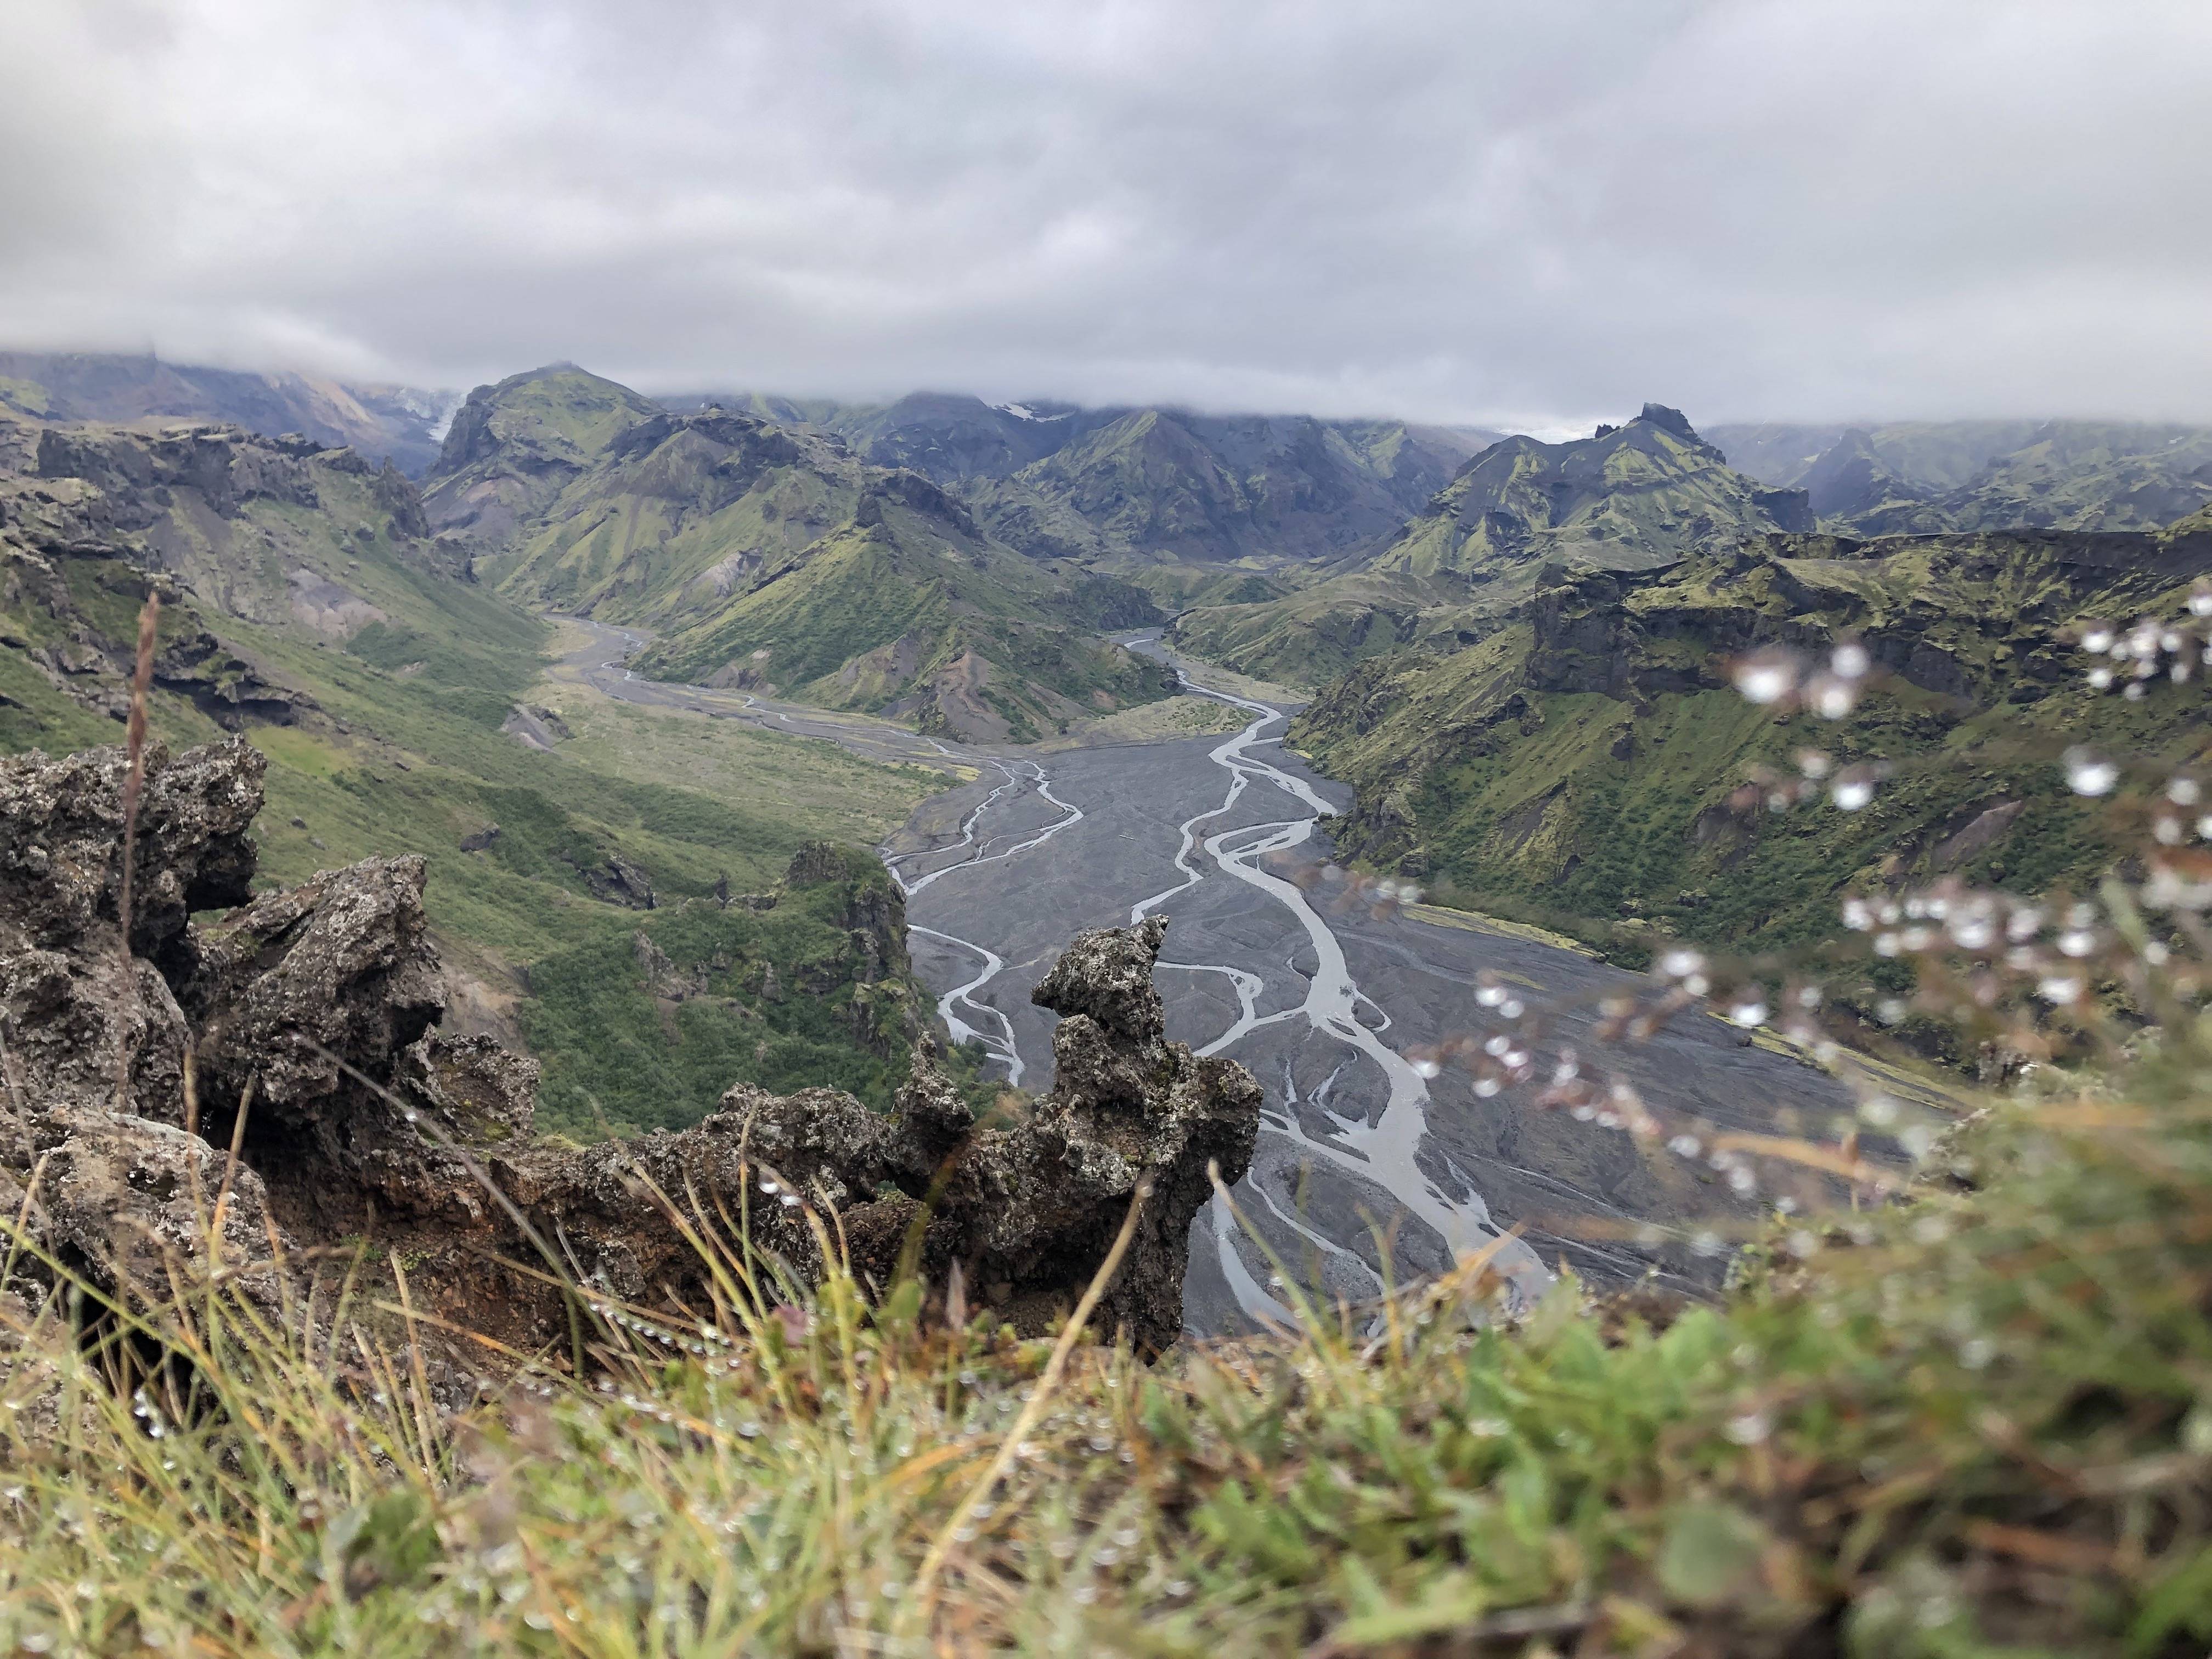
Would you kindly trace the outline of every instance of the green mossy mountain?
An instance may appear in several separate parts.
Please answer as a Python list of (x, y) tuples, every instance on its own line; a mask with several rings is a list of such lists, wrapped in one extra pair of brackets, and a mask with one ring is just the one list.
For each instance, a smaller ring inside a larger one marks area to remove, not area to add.
[(921, 473), (869, 465), (835, 436), (721, 408), (672, 414), (611, 383), (565, 367), (518, 377), (472, 394), (455, 423), (426, 499), (433, 519), (479, 542), (485, 579), (515, 602), (653, 628), (660, 635), (635, 665), (650, 676), (750, 689), (915, 721), (926, 729), (969, 738), (1023, 741), (1062, 731), (1073, 721), (1170, 695), (1170, 674), (1096, 635), (1159, 619), (1141, 589), (1077, 565), (1026, 557), (992, 536), (958, 498)]
[[(531, 1047), (544, 1063), (552, 1120), (578, 1132), (694, 1121), (738, 1079), (783, 1086), (829, 1079), (874, 1099), (902, 1069), (918, 1008), (892, 918), (863, 950), (842, 916), (890, 884), (872, 857), (835, 855), (832, 881), (780, 882), (799, 852), (826, 831), (880, 836), (941, 781), (715, 721), (689, 735), (729, 769), (806, 750), (810, 786), (802, 802), (641, 780), (568, 742), (537, 752), (501, 730), (541, 678), (550, 628), (473, 579), (465, 544), (432, 534), (412, 484), (354, 453), (198, 423), (156, 430), (0, 420), (0, 748), (61, 752), (118, 740), (143, 599), (164, 596), (151, 710), (154, 734), (176, 747), (242, 730), (270, 758), (259, 863), (265, 882), (280, 886), (368, 856), (422, 854), (429, 864), (426, 907), (459, 986), (460, 1018)], [(639, 937), (652, 939), (678, 975), (706, 964), (696, 994), (657, 988)], [(732, 886), (786, 896), (773, 907), (731, 902)], [(805, 994), (749, 995), (744, 975)]]
[(1245, 562), (1259, 568), (1328, 559), (1390, 536), (1497, 433), (1387, 420), (1325, 420), (1304, 416), (1218, 416), (1170, 408), (1087, 408), (1060, 402), (993, 404), (967, 394), (921, 392), (885, 405), (842, 405), (746, 395), (726, 401), (768, 419), (811, 426), (842, 439), (872, 465), (914, 469), (957, 493), (997, 538), (1028, 553), (1085, 559), (1129, 576), (1168, 599), (1183, 600), (1189, 580), (1180, 567)]
[(1700, 547), (1737, 539), (1746, 533), (1812, 529), (1807, 504), (1798, 492), (1766, 489), (1735, 470), (1674, 410), (1648, 404), (1636, 418), (1584, 440), (1548, 444), (1526, 436), (1509, 437), (1477, 455), (1397, 540), (1366, 562), (1377, 570), (1457, 574), (1476, 582), (1512, 581), (1550, 559), (1570, 556), (1601, 568), (1647, 568)]
[(1334, 574), (1285, 598), (1251, 604), (1209, 605), (1188, 611), (1175, 623), (1176, 643), (1195, 655), (1273, 680), (1319, 685), (1351, 665), (1418, 643), (1470, 642), (1495, 627), (1497, 616), (1525, 596), (1547, 565), (1563, 559), (1595, 569), (1637, 570), (1665, 564), (1696, 550), (1729, 545), (1747, 536), (1813, 527), (1802, 493), (1768, 488), (1737, 471), (1674, 410), (1649, 404), (1637, 417), (1582, 440), (1552, 444), (1522, 436), (1506, 438), (1476, 454), (1392, 539), (1341, 561)]
[(1805, 488), (1822, 526), (1846, 534), (1880, 535), (2032, 527), (2087, 531), (2156, 529), (2212, 501), (2212, 428), (2188, 425), (2077, 421), (1903, 422), (1855, 427), (1784, 425), (1716, 427), (1711, 435), (1742, 471), (1770, 485)]
[(351, 447), (374, 462), (388, 459), (410, 477), (418, 475), (440, 452), (440, 441), (433, 435), (453, 398), (447, 393), (396, 385), (343, 383), (329, 378), (285, 372), (246, 372), (167, 362), (152, 355), (0, 351), (0, 411), (40, 422), (120, 423), (184, 419), (234, 424), (269, 437), (296, 434), (328, 447)]
[[(1474, 644), (1415, 649), (1359, 665), (1327, 689), (1293, 726), (1290, 738), (1328, 774), (1353, 785), (1357, 803), (1336, 829), (1344, 855), (1423, 878), (1450, 902), (1537, 913), (1632, 954), (1640, 929), (1757, 949), (1808, 945), (1831, 933), (1839, 890), (1954, 874), (2033, 891), (2092, 881), (2115, 854), (2096, 805), (2065, 790), (2057, 758), (2068, 744), (2103, 741), (2115, 752), (2176, 757), (2203, 748), (2203, 729), (2162, 702), (2092, 690), (2057, 630), (2081, 616), (2178, 615), (2190, 585), (2212, 570), (2212, 526), (2197, 524), (2157, 534), (2019, 532), (1855, 540), (1821, 535), (1772, 535), (1638, 573), (1549, 567), (1534, 593)], [(1749, 704), (1723, 677), (1728, 659), (1770, 644), (1816, 655), (1847, 636), (1863, 640), (1877, 669), (1870, 690), (1845, 720)], [(1820, 750), (1832, 769), (1861, 763), (1893, 769), (1864, 810), (1768, 811), (1767, 795), (1798, 778), (1802, 751)]]
[(491, 547), (502, 546), (552, 504), (564, 489), (604, 458), (625, 431), (661, 412), (651, 401), (620, 385), (565, 363), (531, 370), (472, 391), (453, 417), (439, 457), (424, 480), (425, 509), (441, 529), (469, 533)]

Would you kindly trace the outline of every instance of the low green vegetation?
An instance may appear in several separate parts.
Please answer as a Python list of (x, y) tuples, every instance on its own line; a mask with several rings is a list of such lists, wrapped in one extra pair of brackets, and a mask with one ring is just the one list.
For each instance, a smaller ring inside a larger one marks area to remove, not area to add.
[(657, 678), (726, 684), (913, 721), (930, 731), (988, 740), (1033, 741), (1096, 714), (1162, 697), (1173, 688), (1157, 667), (1094, 636), (1160, 619), (1143, 590), (1109, 575), (1027, 558), (990, 534), (962, 502), (921, 474), (871, 466), (822, 434), (720, 409), (680, 416), (659, 410), (617, 385), (566, 367), (518, 376), (471, 396), (425, 498), (434, 520), (468, 538), (489, 580), (516, 603), (652, 627), (659, 635), (635, 660), (638, 672)]
[[(2087, 685), (2086, 658), (2062, 636), (2078, 617), (2181, 617), (2195, 573), (2212, 566), (2212, 546), (2181, 527), (2117, 546), (2028, 536), (1911, 538), (1859, 544), (1786, 537), (1640, 574), (1554, 569), (1533, 599), (1471, 645), (1409, 651), (1358, 666), (1326, 690), (1292, 727), (1291, 740), (1358, 795), (1337, 836), (1345, 854), (1425, 883), (1442, 902), (1542, 921), (1639, 966), (1659, 936), (1778, 951), (1828, 951), (1837, 895), (1853, 885), (1888, 890), (1911, 878), (2084, 891), (2119, 851), (2112, 823), (2063, 784), (2062, 755), (2087, 742), (2155, 764), (2196, 757), (2204, 742), (2201, 721), (2170, 697), (2136, 701)], [(1769, 641), (1796, 641), (1804, 673), (1821, 672), (1826, 645), (1860, 635), (1875, 654), (1837, 720), (1792, 696), (1765, 708), (1745, 702), (1726, 681), (1727, 660)]]
[(606, 1131), (688, 1127), (707, 1114), (731, 1085), (750, 1082), (784, 1094), (809, 1086), (839, 1088), (887, 1109), (927, 1007), (906, 964), (903, 938), (891, 923), (901, 909), (889, 876), (871, 855), (851, 852), (834, 873), (781, 883), (775, 892), (732, 906), (696, 902), (639, 919), (631, 931), (606, 927), (533, 963), (520, 1023), (531, 1050), (544, 1066), (538, 1101), (541, 1126), (586, 1138)]
[[(1926, 1147), (1917, 1181), (1893, 1194), (1837, 1146), (1779, 1149), (1849, 1176), (1857, 1204), (1782, 1219), (1741, 1252), (1729, 1293), (1711, 1307), (1641, 1297), (1592, 1304), (1571, 1281), (1518, 1317), (1502, 1319), (1480, 1259), (1375, 1311), (1315, 1311), (1297, 1334), (1183, 1347), (1150, 1368), (1118, 1348), (1017, 1340), (988, 1311), (948, 1324), (937, 1291), (910, 1281), (874, 1302), (843, 1276), (803, 1297), (742, 1253), (717, 1253), (718, 1304), (679, 1324), (580, 1296), (594, 1361), (582, 1379), (487, 1352), (482, 1402), (441, 1412), (407, 1352), (404, 1297), (382, 1264), (331, 1263), (326, 1284), (354, 1341), (315, 1340), (305, 1308), (270, 1322), (217, 1295), (155, 1299), (88, 1345), (63, 1294), (15, 1293), (0, 1316), (0, 1638), (27, 1652), (320, 1655), (836, 1653), (1279, 1656), (1834, 1654), (1867, 1659), (2174, 1659), (2212, 1642), (2212, 1527), (2202, 1499), (2212, 1455), (2212, 1032), (2196, 957), (2125, 967), (2159, 1023), (2122, 1069), (1994, 1100), (1966, 1131)], [(110, 1387), (128, 1345), (139, 1391)]]

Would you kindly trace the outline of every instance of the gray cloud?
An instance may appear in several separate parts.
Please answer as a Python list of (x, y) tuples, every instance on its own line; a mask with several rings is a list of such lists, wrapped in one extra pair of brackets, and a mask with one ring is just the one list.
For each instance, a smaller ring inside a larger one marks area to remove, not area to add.
[(872, 397), (928, 385), (1021, 395), (1426, 416), (1534, 426), (1583, 422), (1659, 397), (1703, 419), (2074, 412), (2212, 418), (2212, 9), (2197, 0), (811, 0), (805, 6), (251, 0), (88, 3), (0, 12), (0, 343), (159, 349), (174, 357), (459, 385), (561, 356), (657, 390), (738, 386)]

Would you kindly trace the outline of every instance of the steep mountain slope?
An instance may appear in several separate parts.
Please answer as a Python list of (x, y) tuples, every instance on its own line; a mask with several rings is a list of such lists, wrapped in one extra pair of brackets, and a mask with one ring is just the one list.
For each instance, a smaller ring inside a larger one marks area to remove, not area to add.
[(1080, 718), (1169, 695), (1173, 680), (1161, 667), (1093, 636), (1158, 619), (1142, 592), (1095, 572), (1028, 559), (988, 534), (960, 501), (921, 473), (870, 465), (836, 436), (717, 407), (685, 416), (653, 408), (609, 382), (556, 368), (471, 393), (427, 498), (433, 514), (497, 548), (482, 558), (484, 574), (516, 601), (654, 628), (663, 635), (636, 660), (641, 673), (751, 688), (917, 720), (927, 728), (989, 739), (1041, 737)]
[(1713, 428), (1714, 440), (1746, 472), (1770, 484), (1805, 487), (1822, 525), (1844, 533), (1869, 535), (2033, 527), (2089, 531), (2154, 529), (2212, 500), (2212, 428), (2179, 425), (2082, 421), (1889, 423), (1868, 427), (1729, 426)]
[(562, 362), (514, 375), (493, 386), (476, 387), (456, 411), (439, 456), (424, 477), (424, 504), (431, 521), (441, 529), (466, 533), (494, 548), (503, 545), (536, 516), (547, 511), (562, 490), (603, 458), (623, 433), (662, 412), (658, 406), (629, 389)]
[[(902, 1066), (918, 1010), (899, 950), (857, 947), (847, 902), (882, 872), (792, 884), (787, 902), (732, 904), (731, 888), (772, 889), (800, 847), (829, 830), (872, 841), (902, 819), (936, 781), (720, 722), (699, 722), (679, 744), (696, 761), (675, 782), (642, 781), (597, 762), (562, 732), (550, 753), (525, 747), (504, 731), (539, 678), (548, 626), (471, 580), (451, 539), (433, 539), (411, 484), (353, 453), (202, 425), (158, 432), (94, 426), (42, 427), (0, 417), (0, 749), (61, 750), (118, 740), (141, 603), (150, 590), (165, 596), (154, 675), (153, 732), (175, 746), (242, 730), (270, 757), (260, 868), (280, 884), (368, 854), (420, 854), (428, 864), (428, 905), (469, 1018), (531, 1043), (544, 1061), (550, 1119), (572, 1128), (690, 1121), (738, 1076), (788, 1088), (830, 1078), (880, 1101)], [(687, 777), (776, 775), (804, 764), (808, 788), (785, 796), (684, 786)]]
[[(1340, 836), (1346, 854), (1419, 875), (1470, 902), (1533, 908), (1616, 945), (1653, 922), (1687, 938), (1773, 946), (1814, 939), (1832, 927), (1835, 894), (1849, 882), (1889, 886), (1942, 873), (2005, 880), (2027, 891), (2092, 877), (2112, 854), (2094, 806), (2063, 788), (2056, 757), (2067, 745), (2104, 738), (2116, 752), (2195, 754), (2205, 735), (2173, 702), (2092, 690), (2059, 630), (2079, 617), (2179, 616), (2191, 584), (2212, 571), (2212, 527), (2198, 524), (2157, 535), (2027, 532), (1871, 540), (1781, 534), (1643, 573), (1555, 572), (1495, 633), (1460, 651), (1419, 651), (1360, 666), (1328, 690), (1294, 726), (1292, 739), (1358, 792)], [(1748, 703), (1724, 678), (1727, 659), (1758, 647), (1787, 646), (1814, 662), (1832, 641), (1863, 639), (1875, 669), (1866, 696), (1839, 722)], [(1891, 773), (1861, 809), (1770, 813), (1767, 796), (1811, 792), (1853, 765)]]
[[(957, 491), (998, 538), (1026, 553), (1085, 558), (1122, 572), (1164, 598), (1179, 597), (1194, 583), (1182, 562), (1304, 562), (1332, 556), (1391, 533), (1447, 482), (1463, 460), (1499, 435), (1485, 430), (1374, 420), (1325, 420), (1297, 416), (1216, 416), (1161, 408), (1086, 408), (1061, 402), (991, 404), (968, 394), (921, 392), (885, 405), (837, 405), (742, 394), (711, 401), (775, 420), (806, 423), (844, 439), (862, 458), (877, 465), (911, 468)], [(703, 406), (709, 399), (684, 399), (671, 406)]]
[(1089, 431), (975, 497), (979, 516), (1018, 545), (1033, 542), (1096, 560), (1122, 562), (1137, 572), (1147, 562), (1251, 558), (1310, 562), (1342, 555), (1390, 533), (1438, 489), (1476, 445), (1471, 435), (1384, 422), (1326, 422), (1306, 417), (1204, 417), (1149, 410), (1133, 412)]
[(440, 451), (433, 434), (454, 401), (451, 394), (399, 386), (348, 384), (286, 372), (250, 373), (164, 362), (152, 355), (0, 352), (0, 409), (38, 421), (127, 422), (149, 418), (198, 420), (234, 424), (269, 437), (297, 433), (325, 446), (353, 447), (373, 460), (388, 459), (410, 477), (419, 475)]
[(1507, 438), (1480, 453), (1382, 547), (1348, 561), (1344, 572), (1282, 599), (1188, 610), (1174, 624), (1176, 644), (1195, 655), (1270, 678), (1317, 684), (1355, 661), (1438, 636), (1471, 640), (1490, 630), (1498, 612), (1526, 594), (1542, 570), (1560, 560), (1601, 569), (1638, 569), (1665, 563), (1696, 549), (1730, 544), (1746, 536), (1812, 527), (1802, 493), (1768, 489), (1730, 468), (1676, 410), (1649, 404), (1636, 418), (1583, 440), (1549, 444), (1522, 436)]
[(1768, 489), (1729, 467), (1721, 452), (1703, 440), (1677, 410), (1648, 404), (1637, 417), (1617, 428), (1601, 427), (1592, 438), (1549, 445), (1525, 436), (1507, 439), (1477, 455), (1395, 543), (1370, 561), (1373, 568), (1431, 575), (1449, 571), (1480, 581), (1510, 579), (1552, 557), (1571, 556), (1602, 568), (1645, 568), (1696, 548), (1753, 533), (1812, 528), (1809, 514), (1799, 492)]

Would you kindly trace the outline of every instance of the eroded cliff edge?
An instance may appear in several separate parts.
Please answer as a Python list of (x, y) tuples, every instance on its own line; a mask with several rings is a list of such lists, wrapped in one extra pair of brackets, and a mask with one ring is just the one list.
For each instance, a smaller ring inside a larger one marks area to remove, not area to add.
[(279, 891), (251, 894), (264, 758), (236, 739), (147, 759), (127, 931), (122, 914), (125, 754), (118, 749), (0, 760), (0, 1028), (6, 1085), (0, 1109), (0, 1212), (26, 1217), (32, 1251), (119, 1301), (160, 1300), (207, 1273), (202, 1228), (216, 1218), (225, 1284), (270, 1311), (307, 1305), (295, 1294), (318, 1266), (364, 1247), (404, 1261), (419, 1307), (526, 1352), (566, 1341), (572, 1285), (636, 1304), (704, 1310), (714, 1297), (695, 1237), (747, 1238), (770, 1279), (818, 1280), (824, 1239), (842, 1237), (864, 1285), (884, 1286), (906, 1258), (937, 1283), (958, 1267), (970, 1295), (1023, 1331), (1048, 1329), (1091, 1282), (1139, 1188), (1148, 1194), (1136, 1238), (1103, 1304), (1102, 1326), (1153, 1351), (1176, 1340), (1190, 1220), (1210, 1191), (1209, 1164), (1233, 1182), (1249, 1163), (1261, 1091), (1243, 1067), (1169, 1042), (1151, 976), (1166, 924), (1082, 934), (1035, 994), (1058, 1014), (1055, 1089), (1001, 1121), (978, 1123), (924, 1042), (889, 1115), (833, 1089), (775, 1096), (741, 1085), (697, 1127), (585, 1147), (533, 1137), (535, 1064), (487, 1039), (444, 1033), (445, 982), (423, 915), (421, 859), (368, 860)]

